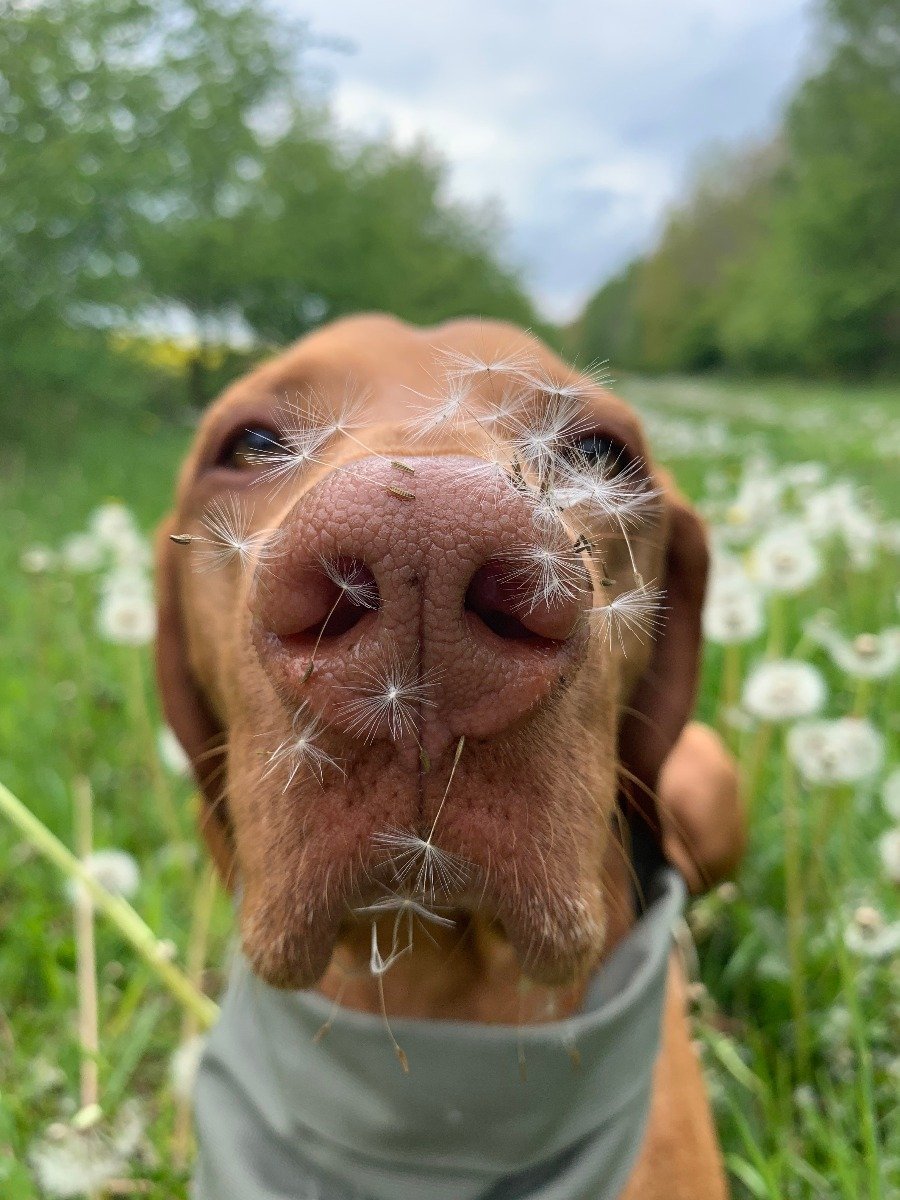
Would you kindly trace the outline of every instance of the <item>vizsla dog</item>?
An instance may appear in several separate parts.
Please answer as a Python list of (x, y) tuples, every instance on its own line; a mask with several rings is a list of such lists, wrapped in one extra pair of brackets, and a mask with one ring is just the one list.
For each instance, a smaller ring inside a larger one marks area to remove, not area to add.
[(385, 316), (345, 319), (312, 334), (229, 389), (206, 415), (182, 473), (175, 510), (159, 536), (159, 676), (166, 715), (192, 759), (204, 800), (201, 830), (235, 900), (241, 939), (223, 1012), (199, 1073), (197, 1200), (327, 1197), (719, 1200), (727, 1192), (704, 1086), (686, 1022), (684, 980), (669, 937), (683, 887), (668, 858), (697, 892), (731, 871), (741, 855), (743, 834), (733, 764), (713, 733), (688, 721), (694, 701), (707, 556), (701, 522), (652, 463), (638, 420), (626, 404), (513, 326), (469, 320), (419, 330)]

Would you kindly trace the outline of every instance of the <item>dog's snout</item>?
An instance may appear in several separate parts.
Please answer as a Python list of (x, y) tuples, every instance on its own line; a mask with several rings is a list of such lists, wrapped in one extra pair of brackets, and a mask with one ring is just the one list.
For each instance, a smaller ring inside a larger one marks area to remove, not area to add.
[[(254, 637), (259, 659), (287, 707), (306, 704), (351, 736), (361, 728), (341, 715), (391, 672), (423, 685), (416, 702), (416, 736), (437, 753), (455, 736), (492, 736), (525, 715), (552, 692), (573, 660), (583, 651), (592, 592), (589, 572), (563, 529), (542, 530), (528, 501), (512, 486), (484, 485), (472, 459), (440, 456), (409, 460), (414, 469), (399, 481), (397, 468), (378, 458), (361, 459), (349, 470), (334, 470), (296, 502), (282, 524), (283, 553), (266, 565), (253, 599)], [(407, 722), (364, 723), (364, 735), (400, 737)]]

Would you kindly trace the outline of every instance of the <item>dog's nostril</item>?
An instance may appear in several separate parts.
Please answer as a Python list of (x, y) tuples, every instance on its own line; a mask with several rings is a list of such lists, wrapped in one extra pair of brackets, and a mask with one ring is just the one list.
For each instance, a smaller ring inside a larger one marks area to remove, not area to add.
[(380, 597), (374, 576), (367, 566), (358, 560), (341, 559), (308, 568), (296, 582), (296, 589), (303, 602), (295, 612), (295, 619), (290, 628), (279, 631), (282, 640), (297, 644), (316, 643), (345, 634), (353, 628), (369, 613), (380, 608)]
[(499, 562), (490, 562), (477, 570), (470, 581), (464, 600), (464, 609), (477, 617), (491, 630), (500, 637), (508, 639), (530, 639), (535, 636), (524, 624), (521, 618), (522, 605), (515, 582), (508, 578), (509, 567)]

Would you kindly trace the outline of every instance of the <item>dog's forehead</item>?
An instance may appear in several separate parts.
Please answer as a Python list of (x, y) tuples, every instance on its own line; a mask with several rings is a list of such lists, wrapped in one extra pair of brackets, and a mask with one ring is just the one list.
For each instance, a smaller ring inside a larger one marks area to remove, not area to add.
[[(395, 423), (441, 399), (454, 368), (472, 371), (474, 386), (492, 389), (521, 385), (530, 375), (550, 384), (567, 385), (580, 378), (580, 372), (568, 365), (536, 337), (508, 323), (467, 319), (422, 329), (388, 316), (375, 315), (341, 319), (308, 335), (231, 386), (209, 409), (200, 426), (197, 443), (202, 443), (227, 426), (277, 410), (279, 405), (306, 395), (314, 396), (317, 405), (339, 409), (351, 393), (360, 401), (369, 425)], [(643, 444), (641, 426), (630, 406), (600, 385), (585, 387), (583, 400), (609, 420), (626, 442)], [(479, 363), (491, 367), (477, 379)]]

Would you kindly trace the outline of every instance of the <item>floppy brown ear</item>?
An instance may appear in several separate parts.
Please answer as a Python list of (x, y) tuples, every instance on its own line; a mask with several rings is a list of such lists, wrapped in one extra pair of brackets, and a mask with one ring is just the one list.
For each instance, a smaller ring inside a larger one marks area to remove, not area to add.
[(647, 874), (652, 874), (652, 859), (660, 859), (663, 831), (655, 799), (661, 767), (690, 719), (695, 703), (702, 651), (701, 617), (707, 580), (709, 557), (704, 525), (697, 514), (671, 486), (668, 490), (669, 524), (664, 571), (666, 613), (664, 625), (654, 647), (650, 663), (634, 689), (620, 723), (619, 755), (623, 770), (621, 804), (631, 827), (633, 852), (639, 873), (644, 859)]
[(156, 587), (158, 620), (156, 644), (156, 669), (163, 710), (167, 721), (190, 759), (201, 795), (199, 827), (222, 879), (228, 884), (231, 880), (234, 857), (233, 842), (226, 809), (220, 801), (222, 757), (209, 752), (220, 742), (222, 730), (190, 668), (184, 634), (184, 627), (174, 554), (176, 549), (169, 536), (176, 531), (171, 517), (158, 530), (156, 540)]

